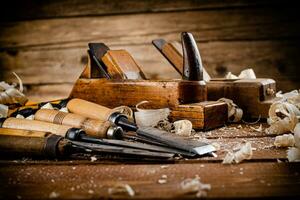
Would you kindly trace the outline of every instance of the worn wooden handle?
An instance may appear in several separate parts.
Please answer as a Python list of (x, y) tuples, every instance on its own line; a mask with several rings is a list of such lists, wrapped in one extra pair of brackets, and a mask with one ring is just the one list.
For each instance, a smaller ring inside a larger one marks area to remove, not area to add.
[(25, 130), (18, 129), (6, 128), (0, 128), (0, 135), (15, 136), (33, 137), (45, 137), (49, 135), (50, 134), (52, 133), (46, 132), (37, 131)]
[(102, 121), (107, 121), (113, 110), (106, 107), (84, 100), (75, 98), (75, 99), (70, 100), (67, 105), (68, 110), (73, 113), (81, 115), (88, 118), (101, 120)]
[(21, 119), (13, 118), (8, 118), (3, 122), (2, 127), (4, 128), (8, 128), (19, 129), (35, 131), (41, 131), (48, 132), (62, 136), (66, 136), (65, 135), (70, 128), (73, 128), (70, 126), (53, 124), (51, 123), (34, 120)]
[(101, 138), (105, 138), (107, 133), (107, 131), (111, 125), (109, 121), (104, 121), (92, 119), (77, 114), (61, 112), (56, 110), (44, 109), (42, 109), (37, 111), (35, 115), (35, 119), (38, 120), (52, 123), (57, 124), (72, 126), (72, 127), (79, 128), (83, 129), (86, 133), (88, 135), (95, 137)]
[(0, 150), (2, 155), (6, 154), (11, 155), (24, 156), (22, 155), (31, 156), (45, 156), (55, 158), (65, 154), (65, 149), (67, 145), (68, 141), (63, 139), (59, 136), (52, 134), (45, 137), (38, 137), (35, 135), (40, 135), (40, 133), (34, 134), (34, 133), (30, 136), (26, 136), (6, 135), (4, 130), (0, 134)]

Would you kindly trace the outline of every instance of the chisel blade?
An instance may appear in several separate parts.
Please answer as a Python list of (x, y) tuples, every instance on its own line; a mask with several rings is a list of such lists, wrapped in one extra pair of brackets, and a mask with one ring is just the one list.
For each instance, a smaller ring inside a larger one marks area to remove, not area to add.
[(171, 153), (159, 152), (153, 152), (145, 150), (131, 148), (125, 147), (112, 146), (100, 144), (90, 143), (84, 142), (72, 141), (72, 144), (77, 146), (79, 147), (83, 147), (92, 151), (102, 153), (122, 154), (137, 156), (159, 158), (171, 158), (175, 156), (175, 155)]
[(186, 151), (194, 153), (198, 155), (202, 155), (216, 151), (215, 147), (209, 144), (199, 141), (192, 140), (183, 138), (158, 129), (150, 127), (141, 127), (137, 130), (137, 134), (144, 137), (157, 141), (168, 146)]

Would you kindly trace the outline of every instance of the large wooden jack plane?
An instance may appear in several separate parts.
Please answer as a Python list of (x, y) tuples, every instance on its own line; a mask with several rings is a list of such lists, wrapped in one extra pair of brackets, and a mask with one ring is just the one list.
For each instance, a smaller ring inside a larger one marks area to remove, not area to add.
[(191, 121), (194, 129), (202, 129), (206, 130), (222, 126), (228, 121), (227, 104), (221, 102), (211, 101), (207, 101), (207, 88), (206, 84), (203, 80), (203, 71), (199, 53), (193, 37), (190, 33), (182, 33), (182, 43), (184, 47), (183, 66), (184, 72), (181, 80), (148, 80), (140, 68), (126, 50), (110, 50), (107, 46), (102, 43), (90, 43), (88, 53), (88, 62), (80, 77), (76, 82), (70, 95), (70, 98), (79, 98), (94, 102), (111, 108), (117, 106), (126, 105), (134, 108), (140, 102), (146, 100), (150, 102), (149, 108), (157, 108), (168, 107), (171, 109), (170, 120), (187, 119)]
[[(243, 109), (244, 116), (250, 118), (267, 118), (269, 109), (271, 105), (275, 100), (276, 88), (276, 84), (274, 80), (268, 78), (246, 79), (233, 79), (217, 78), (213, 78), (206, 82), (207, 90), (207, 94), (208, 100), (217, 100), (224, 97), (233, 100), (239, 107)], [(159, 50), (164, 57), (168, 60), (178, 73), (184, 76), (186, 68), (184, 66), (186, 65), (185, 54), (185, 47), (180, 45), (178, 42), (167, 42), (163, 39), (152, 40), (153, 45)], [(204, 71), (204, 74), (207, 74), (204, 67), (201, 67)], [(200, 57), (198, 60), (202, 66), (201, 59)]]

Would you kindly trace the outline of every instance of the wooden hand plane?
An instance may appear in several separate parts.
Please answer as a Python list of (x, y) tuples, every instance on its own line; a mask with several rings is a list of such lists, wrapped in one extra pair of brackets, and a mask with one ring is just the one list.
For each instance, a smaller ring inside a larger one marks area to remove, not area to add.
[[(249, 118), (267, 118), (270, 106), (275, 100), (276, 88), (276, 84), (274, 80), (265, 78), (251, 79), (231, 79), (219, 78), (211, 79), (205, 70), (205, 68), (201, 67), (206, 75), (210, 78), (206, 80), (207, 92), (207, 96), (208, 100), (217, 100), (224, 97), (233, 100), (239, 107), (243, 109), (244, 115)], [(185, 76), (185, 69), (186, 64), (184, 58), (186, 55), (184, 46), (180, 47), (180, 44), (177, 42), (167, 42), (163, 39), (152, 40), (153, 44), (161, 53), (181, 75)], [(202, 66), (201, 59), (202, 58), (198, 59), (200, 65)], [(196, 42), (194, 47), (196, 49), (197, 47)]]
[(228, 118), (227, 110), (227, 106), (224, 102), (207, 101), (207, 87), (203, 79), (202, 67), (199, 62), (200, 56), (196, 47), (195, 49), (195, 42), (192, 35), (188, 33), (182, 33), (183, 45), (186, 47), (184, 56), (185, 66), (184, 75), (182, 80), (148, 80), (140, 68), (130, 54), (124, 50), (110, 50), (107, 46), (102, 43), (90, 43), (88, 53), (88, 62), (80, 77), (76, 82), (70, 95), (70, 98), (78, 98), (87, 100), (105, 106), (112, 108), (117, 106), (126, 105), (134, 108), (140, 102), (146, 100), (150, 102), (149, 108), (160, 108), (167, 107), (171, 109), (171, 113), (169, 117), (172, 121), (182, 119), (187, 119), (191, 121), (194, 129), (202, 129), (206, 130), (222, 126), (227, 122)]

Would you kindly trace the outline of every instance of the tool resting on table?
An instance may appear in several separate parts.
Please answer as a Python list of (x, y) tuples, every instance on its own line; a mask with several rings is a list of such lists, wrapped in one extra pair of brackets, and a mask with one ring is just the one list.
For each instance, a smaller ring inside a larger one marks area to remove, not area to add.
[[(135, 156), (139, 159), (149, 158), (154, 159), (168, 159), (173, 157), (175, 155), (173, 153), (163, 152), (154, 152), (141, 149), (109, 145), (105, 144), (101, 144), (91, 143), (81, 141), (77, 141), (76, 138), (71, 138), (75, 140), (66, 139), (61, 136), (49, 133), (50, 132), (30, 131), (14, 129), (0, 128), (0, 151), (9, 154), (20, 156), (40, 156), (50, 158), (57, 158), (64, 157), (68, 156), (72, 154), (76, 154), (107, 155), (107, 154), (122, 155), (123, 158)], [(73, 133), (78, 136), (85, 134), (83, 132), (77, 131), (67, 133), (73, 135)], [(86, 158), (90, 159), (90, 156)]]
[(197, 141), (185, 140), (178, 136), (172, 135), (170, 133), (153, 128), (149, 127), (139, 127), (134, 123), (129, 121), (126, 116), (118, 112), (114, 112), (113, 110), (103, 106), (90, 102), (80, 99), (73, 99), (68, 102), (67, 107), (71, 112), (84, 116), (95, 119), (104, 120), (108, 120), (115, 124), (115, 125), (120, 126), (125, 130), (131, 131), (135, 131), (139, 136), (154, 140), (159, 142), (170, 147), (175, 148), (200, 155), (210, 153), (216, 149), (213, 146), (202, 142)]
[(122, 135), (122, 128), (114, 125), (110, 122), (109, 121), (92, 119), (78, 114), (61, 112), (56, 110), (45, 109), (41, 109), (36, 112), (34, 117), (35, 119), (36, 120), (48, 122), (56, 124), (63, 125), (71, 126), (76, 128), (80, 128), (85, 131), (87, 135), (98, 138), (114, 138)]
[[(246, 117), (257, 118), (267, 118), (269, 109), (271, 104), (276, 101), (275, 97), (276, 89), (276, 84), (274, 80), (270, 79), (263, 78), (251, 79), (240, 79), (230, 80), (223, 78), (211, 79), (203, 67), (202, 66), (207, 87), (207, 96), (208, 100), (217, 100), (221, 98), (228, 98), (234, 101), (238, 106), (242, 108)], [(153, 44), (172, 65), (176, 70), (180, 74), (184, 77), (186, 76), (186, 72), (187, 66), (191, 66), (189, 63), (189, 65), (185, 62), (185, 58), (188, 54), (189, 56), (198, 55), (193, 53), (192, 49), (196, 49), (197, 47), (196, 43), (190, 43), (188, 37), (182, 37), (182, 51), (180, 48), (178, 43), (174, 42), (167, 42), (163, 39), (152, 40)], [(201, 63), (201, 59), (197, 60)]]

